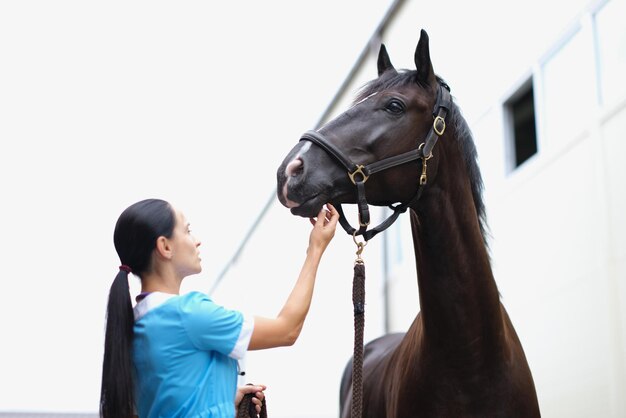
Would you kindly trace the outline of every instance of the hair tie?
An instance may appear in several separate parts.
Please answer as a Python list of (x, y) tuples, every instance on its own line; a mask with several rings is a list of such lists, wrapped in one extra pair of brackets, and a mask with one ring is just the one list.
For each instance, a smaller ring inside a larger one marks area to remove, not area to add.
[(128, 266), (123, 264), (124, 265), (120, 265), (119, 268), (120, 271), (124, 271), (129, 274), (132, 273), (132, 269)]

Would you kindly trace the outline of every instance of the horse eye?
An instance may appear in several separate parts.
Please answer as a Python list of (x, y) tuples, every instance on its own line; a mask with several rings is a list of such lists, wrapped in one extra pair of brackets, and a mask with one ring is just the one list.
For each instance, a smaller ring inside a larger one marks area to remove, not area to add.
[(394, 99), (388, 102), (385, 109), (389, 112), (393, 114), (399, 114), (403, 112), (404, 110), (404, 104), (400, 101), (396, 99)]

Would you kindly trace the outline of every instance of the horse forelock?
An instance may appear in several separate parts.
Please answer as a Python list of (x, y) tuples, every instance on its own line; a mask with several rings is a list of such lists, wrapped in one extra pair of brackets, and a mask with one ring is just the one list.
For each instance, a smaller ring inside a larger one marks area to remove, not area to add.
[[(473, 199), (478, 217), (480, 229), (484, 243), (488, 248), (488, 228), (486, 216), (486, 211), (483, 198), (483, 191), (484, 185), (478, 163), (477, 152), (471, 131), (459, 108), (454, 101), (446, 122), (456, 133), (457, 142), (467, 168)], [(417, 70), (399, 70), (397, 71), (389, 71), (365, 84), (359, 91), (354, 100), (353, 105), (363, 101), (375, 94), (389, 89), (401, 87), (417, 83)], [(437, 81), (445, 88), (449, 88), (444, 79), (437, 75)]]

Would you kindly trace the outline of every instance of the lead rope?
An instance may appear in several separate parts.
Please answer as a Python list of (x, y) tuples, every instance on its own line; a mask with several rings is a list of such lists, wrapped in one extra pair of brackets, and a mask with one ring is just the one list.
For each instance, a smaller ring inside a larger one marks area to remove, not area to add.
[(256, 396), (252, 393), (248, 393), (243, 396), (242, 400), (239, 405), (237, 412), (237, 418), (267, 418), (266, 402), (265, 397), (262, 401), (261, 410), (260, 414), (257, 414), (255, 405), (251, 400)]
[(356, 253), (357, 257), (354, 264), (354, 274), (352, 295), (354, 311), (354, 343), (353, 366), (351, 418), (362, 418), (363, 381), (362, 377), (363, 369), (363, 343), (364, 323), (365, 301), (365, 266), (361, 254), (368, 241), (357, 243), (355, 234), (353, 234), (354, 241), (357, 246)]

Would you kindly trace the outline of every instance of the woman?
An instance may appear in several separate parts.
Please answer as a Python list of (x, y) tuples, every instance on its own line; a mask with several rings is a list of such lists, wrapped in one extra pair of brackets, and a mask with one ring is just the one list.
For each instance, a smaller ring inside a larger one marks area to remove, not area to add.
[[(255, 402), (258, 410), (265, 386), (250, 386), (237, 389), (237, 360), (242, 358), (246, 351), (291, 345), (297, 340), (310, 306), (317, 269), (323, 253), (334, 235), (339, 214), (329, 203), (312, 221), (313, 226), (303, 267), (290, 295), (276, 318), (248, 317), (215, 304), (207, 295), (197, 292), (179, 295), (181, 282), (186, 276), (202, 272), (198, 248), (201, 243), (191, 235), (189, 225), (181, 211), (162, 200), (149, 199), (133, 204), (122, 213), (115, 226), (114, 243), (121, 262), (120, 270), (111, 287), (108, 305), (100, 407), (100, 415), (104, 418), (128, 418), (136, 413), (141, 417), (234, 417), (236, 407), (245, 392), (256, 393)], [(141, 291), (134, 310), (130, 299), (128, 276), (131, 272), (141, 278)]]

